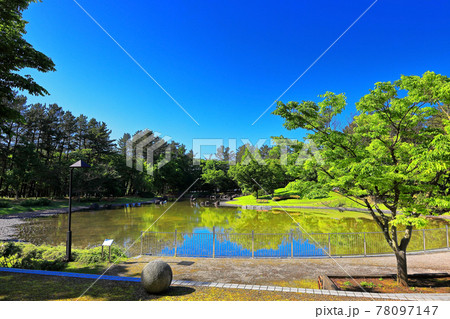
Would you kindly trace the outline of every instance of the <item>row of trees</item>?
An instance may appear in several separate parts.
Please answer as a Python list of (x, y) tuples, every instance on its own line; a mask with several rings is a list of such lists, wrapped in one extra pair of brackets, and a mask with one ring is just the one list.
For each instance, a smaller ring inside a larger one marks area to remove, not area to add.
[(122, 195), (139, 191), (150, 191), (146, 178), (143, 174), (137, 174), (126, 166), (124, 158), (116, 152), (116, 145), (110, 136), (111, 132), (104, 122), (100, 122), (93, 118), (89, 119), (83, 115), (76, 117), (69, 111), (64, 110), (56, 104), (47, 105), (37, 104), (27, 104), (25, 97), (16, 95), (8, 106), (19, 114), (19, 119), (5, 121), (0, 137), (0, 193), (5, 196), (25, 197), (34, 196), (43, 196), (60, 197), (67, 194), (68, 180), (68, 168), (74, 161), (82, 159), (91, 164), (93, 169), (75, 173), (84, 175), (76, 179), (75, 189), (82, 189), (86, 193), (92, 195)]
[[(75, 171), (75, 191), (90, 196), (118, 196), (136, 194), (166, 194), (179, 195), (198, 179), (192, 190), (211, 192), (209, 193), (235, 191), (239, 188), (248, 193), (261, 193), (260, 186), (270, 192), (279, 187), (283, 187), (294, 175), (286, 175), (286, 167), (279, 164), (280, 146), (271, 148), (266, 145), (259, 149), (243, 144), (235, 154), (227, 148), (222, 147), (217, 150), (216, 158), (200, 160), (200, 165), (194, 165), (194, 154), (183, 145), (173, 141), (169, 143), (156, 136), (143, 149), (142, 154), (136, 154), (136, 146), (154, 132), (135, 132), (131, 149), (127, 149), (127, 143), (133, 137), (128, 132), (115, 143), (106, 123), (82, 115), (76, 116), (56, 104), (27, 104), (27, 99), (23, 96), (15, 94), (12, 100), (8, 102), (8, 107), (19, 115), (17, 119), (4, 120), (0, 138), (0, 192), (1, 196), (22, 197), (62, 197), (67, 194), (68, 184), (68, 167), (74, 162), (81, 159), (91, 164), (92, 169)], [(154, 145), (158, 145), (153, 154), (154, 163), (147, 162), (147, 152)], [(164, 165), (157, 167), (162, 160), (170, 153), (170, 160)], [(127, 166), (127, 156), (132, 158), (133, 167)], [(147, 175), (147, 168), (153, 164), (153, 174)], [(230, 159), (236, 159), (237, 164), (229, 166)], [(136, 169), (136, 164), (141, 161), (142, 170)]]
[[(197, 180), (194, 190), (225, 191), (241, 187), (245, 192), (259, 192), (254, 180), (270, 192), (275, 188), (283, 185), (292, 175), (285, 179), (285, 169), (276, 163), (273, 157), (277, 151), (266, 146), (258, 150), (242, 146), (235, 154), (226, 148), (219, 148), (216, 159), (202, 160), (200, 167), (192, 164), (194, 155), (183, 146), (175, 142), (169, 144), (156, 138), (146, 147), (160, 143), (154, 155), (155, 160), (151, 163), (146, 162), (147, 154), (127, 154), (127, 142), (132, 136), (127, 133), (115, 144), (105, 123), (83, 115), (77, 116), (57, 105), (27, 104), (26, 97), (16, 94), (19, 91), (42, 96), (48, 94), (47, 90), (41, 86), (29, 75), (24, 75), (17, 71), (25, 69), (35, 69), (41, 72), (55, 71), (55, 66), (51, 58), (33, 48), (24, 38), (26, 22), (21, 14), (34, 0), (12, 0), (0, 2), (0, 34), (2, 38), (0, 56), (2, 66), (0, 70), (0, 194), (4, 196), (26, 197), (31, 196), (46, 196), (59, 197), (67, 194), (67, 169), (72, 162), (82, 159), (92, 164), (92, 169), (74, 172), (80, 177), (75, 179), (75, 190), (82, 190), (87, 194), (100, 196), (111, 195), (124, 195), (140, 193), (177, 194), (183, 191)], [(127, 157), (147, 168), (154, 166), (153, 175), (145, 175), (145, 168), (141, 171), (127, 167)], [(165, 166), (158, 166), (164, 159), (167, 148), (171, 159)], [(237, 165), (231, 167), (227, 164), (230, 159), (236, 160)], [(263, 157), (262, 164), (253, 158), (250, 153), (256, 154), (256, 158)]]

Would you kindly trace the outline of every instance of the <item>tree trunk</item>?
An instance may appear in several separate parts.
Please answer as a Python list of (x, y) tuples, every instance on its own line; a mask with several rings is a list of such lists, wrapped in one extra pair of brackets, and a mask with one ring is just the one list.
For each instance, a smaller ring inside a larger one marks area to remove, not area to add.
[(397, 283), (402, 286), (407, 287), (408, 285), (407, 279), (408, 281), (407, 266), (406, 251), (404, 250), (400, 250), (395, 253), (397, 264)]

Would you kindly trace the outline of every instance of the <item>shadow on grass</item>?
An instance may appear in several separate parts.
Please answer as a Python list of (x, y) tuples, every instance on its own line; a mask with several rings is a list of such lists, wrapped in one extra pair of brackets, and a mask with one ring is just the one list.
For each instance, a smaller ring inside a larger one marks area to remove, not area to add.
[(71, 262), (72, 263), (68, 263), (66, 267), (62, 270), (60, 271), (67, 272), (83, 273), (88, 274), (101, 274), (108, 268), (108, 264), (106, 263), (96, 264), (92, 264), (86, 265), (81, 263)]
[[(107, 275), (125, 276), (129, 277), (140, 276), (143, 268), (146, 266), (147, 262), (131, 261), (127, 261), (117, 264), (110, 268), (106, 274)], [(196, 263), (192, 261), (181, 260), (183, 261), (166, 261), (170, 266), (170, 264), (187, 267), (191, 266)], [(93, 270), (89, 273), (101, 273), (101, 266), (97, 271)], [(88, 271), (90, 270), (86, 270), (86, 272)], [(107, 267), (103, 268), (106, 269)], [(69, 271), (71, 270), (66, 270)]]
[(195, 289), (188, 287), (176, 286), (159, 295), (151, 295), (146, 292), (140, 283), (99, 280), (93, 286), (94, 280), (87, 279), (70, 278), (51, 276), (47, 276), (11, 273), (0, 273), (0, 300), (37, 300), (41, 301), (52, 300), (76, 300), (83, 294), (79, 300), (156, 300), (165, 297), (172, 297), (176, 300), (177, 296), (182, 296), (194, 293)]

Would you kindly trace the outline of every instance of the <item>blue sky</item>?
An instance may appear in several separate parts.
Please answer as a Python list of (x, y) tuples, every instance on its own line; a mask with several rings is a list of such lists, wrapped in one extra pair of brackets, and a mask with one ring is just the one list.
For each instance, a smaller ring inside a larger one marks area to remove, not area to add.
[[(258, 139), (281, 135), (301, 139), (305, 133), (301, 131), (287, 131), (282, 128), (282, 119), (270, 114), (274, 106), (256, 124), (251, 125), (271, 103), (298, 78), (313, 61), (319, 57), (375, 0), (344, 1), (149, 1), (76, 0), (192, 115), (200, 126), (190, 119), (72, 0), (46, 0), (31, 6), (23, 15), (28, 22), (26, 39), (55, 62), (57, 71), (52, 73), (28, 72), (52, 94), (46, 97), (30, 97), (29, 102), (56, 103), (77, 115), (84, 114), (107, 123), (115, 138), (147, 128), (169, 136), (191, 148), (193, 138), (223, 138), (248, 138), (255, 143)], [(345, 123), (355, 112), (354, 103), (379, 81), (394, 81), (402, 75), (420, 75), (429, 70), (450, 76), (450, 25), (448, 21), (450, 6), (448, 1), (399, 1), (380, 0), (281, 98), (283, 102), (294, 100), (318, 100), (317, 95), (329, 91), (347, 93), (349, 105), (340, 120)]]

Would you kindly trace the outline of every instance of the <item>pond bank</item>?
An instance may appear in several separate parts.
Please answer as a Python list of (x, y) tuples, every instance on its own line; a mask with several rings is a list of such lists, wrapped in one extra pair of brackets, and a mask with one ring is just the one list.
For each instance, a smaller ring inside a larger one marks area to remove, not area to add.
[[(267, 211), (275, 209), (306, 209), (329, 210), (337, 210), (341, 212), (348, 211), (369, 213), (369, 210), (365, 208), (345, 207), (338, 207), (316, 206), (309, 206), (287, 205), (247, 205), (233, 204), (229, 202), (221, 202), (219, 206), (226, 207), (236, 207), (244, 209), (254, 210), (258, 210)], [(423, 217), (431, 219), (450, 220), (450, 215), (442, 215), (438, 216), (428, 215)], [(390, 213), (390, 210), (381, 210), (385, 213)]]
[[(13, 240), (16, 233), (15, 225), (16, 226), (23, 223), (25, 219), (48, 217), (55, 216), (61, 214), (68, 214), (68, 208), (58, 208), (56, 209), (51, 209), (17, 213), (16, 214), (0, 215), (0, 240)], [(72, 212), (78, 212), (94, 210), (101, 209), (114, 209), (126, 207), (130, 206), (154, 204), (156, 200), (152, 200), (148, 201), (131, 203), (125, 203), (107, 204), (100, 206), (99, 205), (81, 206), (72, 207)]]
[[(243, 209), (258, 210), (269, 210), (282, 208), (285, 209), (309, 209), (330, 210), (347, 211), (364, 212), (368, 212), (368, 209), (363, 208), (343, 207), (338, 207), (316, 206), (308, 206), (286, 205), (245, 205), (233, 204), (229, 202), (221, 202), (219, 206), (228, 207), (239, 207)], [(387, 209), (382, 211), (386, 213), (390, 213)]]

